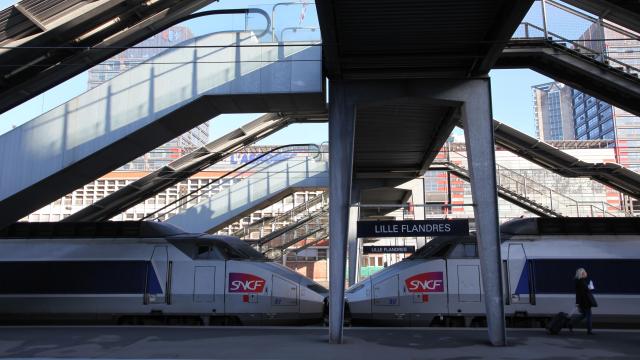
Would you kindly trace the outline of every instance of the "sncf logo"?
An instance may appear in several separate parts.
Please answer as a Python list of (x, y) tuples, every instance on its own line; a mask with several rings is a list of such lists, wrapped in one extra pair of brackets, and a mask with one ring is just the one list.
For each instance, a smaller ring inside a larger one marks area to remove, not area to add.
[(251, 274), (239, 273), (229, 273), (229, 292), (254, 293), (259, 293), (263, 292), (265, 285), (266, 281), (259, 277)]
[(405, 282), (407, 288), (409, 292), (421, 293), (432, 292), (444, 292), (443, 272), (427, 272), (425, 273), (417, 274), (413, 276), (406, 279)]

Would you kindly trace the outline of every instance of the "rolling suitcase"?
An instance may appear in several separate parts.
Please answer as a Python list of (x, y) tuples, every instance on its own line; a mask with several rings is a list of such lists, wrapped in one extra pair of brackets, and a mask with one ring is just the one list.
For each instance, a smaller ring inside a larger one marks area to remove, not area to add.
[(563, 312), (559, 312), (558, 314), (554, 315), (550, 321), (547, 325), (546, 328), (549, 334), (553, 335), (557, 335), (562, 329), (564, 327), (568, 326), (570, 321), (568, 314)]

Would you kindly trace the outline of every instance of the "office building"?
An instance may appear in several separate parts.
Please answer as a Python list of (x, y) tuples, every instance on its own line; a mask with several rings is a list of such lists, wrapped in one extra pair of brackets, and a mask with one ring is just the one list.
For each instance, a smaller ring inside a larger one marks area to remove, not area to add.
[[(615, 161), (628, 168), (640, 173), (640, 118), (630, 113), (573, 88), (574, 117), (576, 122), (576, 139), (582, 140), (601, 139), (612, 139), (615, 150)], [(580, 38), (580, 45), (589, 48), (606, 57), (609, 65), (623, 69), (627, 66), (635, 68), (635, 72), (640, 72), (640, 59), (636, 50), (640, 45), (640, 41), (633, 39), (626, 35), (603, 26), (598, 23), (593, 23), (583, 34)], [(633, 211), (640, 211), (640, 206), (635, 200), (625, 196), (623, 200), (625, 207)]]
[(562, 140), (571, 140), (575, 139), (572, 96), (571, 88), (558, 82), (549, 83), (538, 85), (532, 87), (534, 100), (534, 113), (536, 122), (536, 134), (539, 139), (543, 141)]

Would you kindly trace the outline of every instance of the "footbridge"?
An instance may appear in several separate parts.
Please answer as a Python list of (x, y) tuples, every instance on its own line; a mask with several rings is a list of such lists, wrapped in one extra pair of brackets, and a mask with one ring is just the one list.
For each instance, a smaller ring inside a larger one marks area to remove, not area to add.
[(640, 33), (640, 5), (637, 1), (617, 0), (563, 0), (567, 3), (597, 16), (599, 16), (612, 22), (633, 30)]
[(495, 142), (499, 145), (526, 159), (558, 174), (567, 177), (586, 177), (591, 179), (636, 199), (640, 198), (640, 174), (615, 163), (591, 163), (580, 160), (569, 154), (548, 144), (519, 131), (505, 124), (494, 120)]
[[(211, 166), (250, 145), (284, 128), (293, 123), (326, 121), (326, 114), (291, 114), (280, 113), (276, 114), (267, 114), (236, 129), (225, 135), (153, 172), (113, 193), (63, 220), (72, 222), (77, 221), (106, 221), (168, 188)], [(242, 167), (228, 173), (228, 177), (242, 170)]]
[(194, 12), (217, 0), (192, 0), (188, 1), (170, 0), (147, 1), (139, 0), (91, 0), (87, 1), (71, 0), (46, 0), (38, 1), (22, 0), (0, 11), (0, 61), (3, 65), (0, 69), (0, 113), (4, 112), (102, 61), (184, 19)]
[(322, 79), (321, 48), (313, 44), (292, 42), (262, 43), (253, 32), (228, 32), (206, 35), (193, 39), (182, 47), (168, 50), (136, 67), (5, 134), (0, 137), (0, 162), (4, 165), (0, 177), (0, 226), (6, 225), (141, 155), (219, 114), (245, 112), (290, 113), (325, 112), (324, 83)]
[[(275, 259), (282, 257), (287, 252), (298, 252), (328, 239), (328, 228), (329, 220), (328, 216), (329, 206), (328, 194), (324, 192), (282, 214), (275, 217), (257, 221), (244, 227), (232, 234), (251, 242), (254, 246), (269, 257)], [(249, 238), (253, 233), (257, 233), (260, 237), (255, 240)]]
[[(545, 217), (584, 216), (598, 216), (613, 217), (623, 215), (621, 211), (614, 214), (602, 206), (596, 206), (592, 204), (585, 204), (567, 194), (563, 194), (522, 174), (497, 164), (496, 166), (497, 192), (499, 197), (538, 216)], [(436, 159), (429, 169), (449, 171), (457, 177), (469, 182), (471, 178), (468, 169), (467, 157), (459, 153), (454, 153), (453, 158), (445, 159)]]
[(539, 39), (529, 39), (525, 40), (513, 40), (507, 44), (494, 68), (499, 69), (529, 68), (586, 93), (596, 97), (636, 115), (640, 115), (640, 104), (637, 100), (640, 96), (640, 88), (639, 69), (612, 59), (600, 60), (601, 55), (582, 47), (570, 48), (571, 43)]
[[(314, 190), (322, 190), (327, 188), (329, 179), (328, 170), (329, 165), (320, 152), (312, 151), (306, 154), (301, 154), (286, 160), (273, 163), (265, 162), (247, 170), (247, 176), (239, 181), (229, 185), (226, 189), (217, 193), (203, 194), (181, 207), (178, 213), (169, 217), (165, 221), (191, 232), (213, 232), (229, 224), (246, 215), (263, 208), (297, 191)], [(161, 212), (153, 216), (158, 217), (164, 216)]]

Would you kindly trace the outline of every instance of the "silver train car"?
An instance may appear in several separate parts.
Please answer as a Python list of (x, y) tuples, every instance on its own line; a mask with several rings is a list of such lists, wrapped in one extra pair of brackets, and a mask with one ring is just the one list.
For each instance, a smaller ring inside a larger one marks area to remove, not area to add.
[(190, 234), (168, 224), (149, 222), (105, 222), (101, 223), (16, 223), (0, 232), (0, 321), (11, 322), (26, 320), (44, 321), (53, 320), (108, 320), (130, 324), (153, 323), (204, 324), (283, 324), (322, 321), (327, 289), (309, 279), (279, 264), (271, 262), (243, 241), (233, 237), (203, 234)]
[[(552, 315), (561, 311), (571, 312), (575, 305), (574, 275), (577, 268), (584, 267), (595, 285), (594, 294), (600, 306), (593, 309), (593, 322), (619, 323), (640, 322), (640, 224), (639, 218), (529, 218), (509, 221), (501, 226), (501, 246), (503, 290), (507, 324), (514, 326), (542, 326)], [(410, 257), (379, 272), (347, 289), (345, 316), (354, 323), (362, 322), (391, 325), (472, 326), (485, 324), (485, 307), (476, 240), (474, 234), (464, 237), (442, 237), (432, 240)]]

